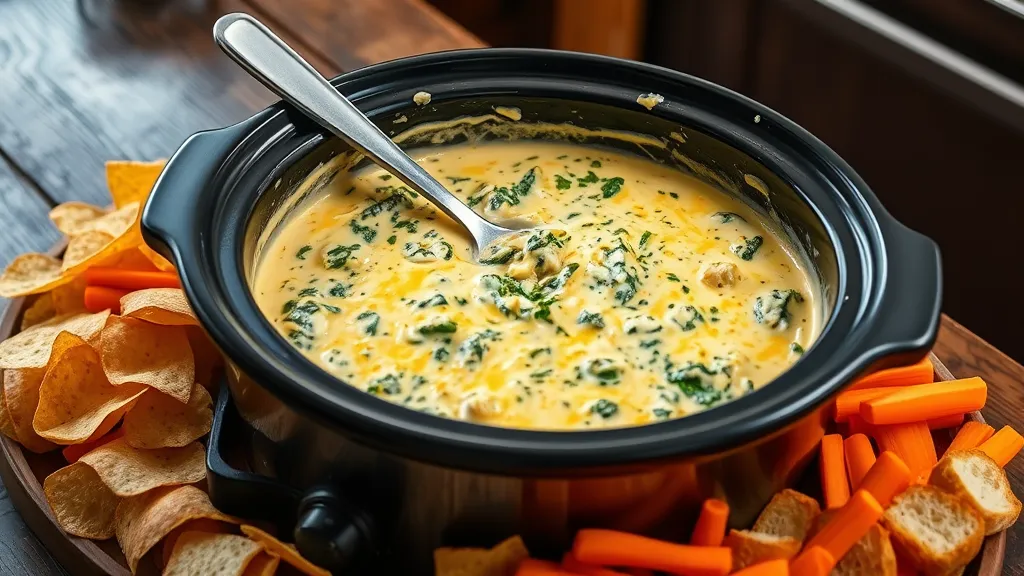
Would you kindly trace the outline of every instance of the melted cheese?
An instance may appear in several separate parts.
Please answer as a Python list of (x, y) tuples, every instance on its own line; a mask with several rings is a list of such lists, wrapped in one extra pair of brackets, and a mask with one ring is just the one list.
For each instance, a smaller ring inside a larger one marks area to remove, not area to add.
[(572, 429), (640, 425), (704, 410), (763, 386), (789, 367), (818, 333), (816, 293), (800, 264), (746, 206), (677, 171), (637, 158), (601, 150), (552, 143), (514, 142), (438, 147), (412, 154), (420, 164), (486, 217), (497, 220), (513, 217), (545, 224), (544, 230), (510, 241), (504, 249), (483, 254), (489, 265), (473, 261), (467, 240), (453, 222), (379, 168), (339, 174), (324, 192), (281, 226), (266, 246), (254, 283), (255, 300), (277, 329), (310, 359), (347, 384), (412, 409), (499, 426), (550, 429)]

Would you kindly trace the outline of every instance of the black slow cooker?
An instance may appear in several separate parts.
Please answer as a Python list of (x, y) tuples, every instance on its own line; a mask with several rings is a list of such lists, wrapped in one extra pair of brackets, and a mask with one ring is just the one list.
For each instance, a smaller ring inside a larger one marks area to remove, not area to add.
[[(225, 474), (219, 454), (211, 449), (211, 488), (215, 503), (240, 514), (265, 517), (284, 506), (292, 509), (275, 516), (309, 558), (338, 570), (360, 563), (374, 573), (428, 573), (432, 549), (441, 545), (491, 545), (504, 536), (521, 533), (534, 554), (555, 553), (584, 525), (618, 528), (671, 538), (684, 538), (697, 505), (707, 496), (727, 499), (736, 525), (749, 523), (772, 494), (795, 478), (812, 456), (824, 430), (827, 400), (864, 371), (920, 360), (936, 338), (941, 297), (940, 260), (936, 244), (893, 220), (859, 176), (829, 148), (780, 114), (720, 86), (667, 69), (600, 56), (542, 50), (486, 49), (430, 54), (371, 66), (339, 76), (331, 82), (387, 133), (457, 117), (490, 115), (498, 105), (519, 108), (524, 122), (568, 123), (587, 128), (635, 132), (660, 139), (667, 145), (654, 156), (745, 201), (780, 230), (818, 277), (827, 320), (818, 339), (792, 368), (761, 390), (703, 413), (642, 427), (576, 432), (503, 429), (435, 417), (380, 400), (334, 378), (301, 355), (263, 317), (250, 292), (258, 241), (280, 208), (316, 168), (350, 148), (285, 104), (277, 104), (236, 125), (191, 136), (170, 160), (145, 207), (141, 222), (148, 243), (176, 263), (189, 301), (208, 333), (229, 359), (228, 392), (243, 419), (256, 431), (256, 489), (239, 482), (255, 476)], [(643, 93), (661, 94), (665, 100), (649, 110), (636, 102)], [(412, 96), (422, 90), (433, 95), (428, 106), (415, 105)], [(595, 138), (594, 145), (618, 147), (614, 139)]]

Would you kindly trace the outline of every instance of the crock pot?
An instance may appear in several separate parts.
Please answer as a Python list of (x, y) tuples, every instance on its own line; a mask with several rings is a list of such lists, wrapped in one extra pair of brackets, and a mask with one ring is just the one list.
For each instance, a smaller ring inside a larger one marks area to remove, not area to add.
[[(676, 539), (685, 538), (697, 506), (707, 496), (728, 500), (734, 525), (748, 524), (775, 491), (792, 482), (810, 460), (823, 433), (829, 399), (864, 371), (920, 360), (936, 338), (941, 298), (940, 257), (935, 243), (895, 222), (853, 169), (824, 144), (778, 113), (727, 89), (675, 71), (607, 57), (545, 50), (486, 49), (436, 53), (384, 63), (340, 75), (331, 82), (387, 133), (457, 117), (488, 115), (499, 105), (521, 109), (523, 122), (569, 123), (586, 128), (635, 132), (659, 138), (667, 145), (654, 153), (657, 161), (669, 163), (746, 202), (777, 225), (820, 281), (826, 322), (819, 337), (794, 366), (770, 384), (742, 398), (693, 416), (640, 427), (574, 432), (506, 429), (435, 417), (380, 400), (332, 377), (295, 350), (261, 314), (250, 292), (258, 241), (277, 212), (315, 169), (350, 148), (285, 104), (275, 105), (236, 125), (191, 136), (171, 158), (145, 207), (141, 224), (148, 243), (176, 263), (186, 295), (201, 323), (229, 360), (228, 387), (238, 412), (257, 433), (253, 468), (269, 483), (302, 495), (294, 536), (302, 552), (335, 570), (361, 561), (375, 572), (429, 573), (432, 549), (442, 545), (491, 545), (503, 537), (521, 533), (534, 554), (556, 553), (580, 526), (612, 527)], [(274, 506), (257, 496), (239, 501), (236, 493), (261, 494), (233, 485), (213, 492), (233, 512), (259, 517)], [(649, 111), (636, 102), (646, 92), (665, 97)], [(432, 94), (428, 106), (414, 105), (413, 95), (423, 90)], [(593, 144), (616, 147), (616, 140), (599, 138)]]

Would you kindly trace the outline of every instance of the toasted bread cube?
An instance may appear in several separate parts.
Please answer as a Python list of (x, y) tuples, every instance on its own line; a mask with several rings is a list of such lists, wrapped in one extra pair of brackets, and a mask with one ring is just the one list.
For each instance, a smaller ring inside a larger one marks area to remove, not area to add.
[(733, 570), (739, 570), (752, 565), (770, 560), (789, 559), (795, 556), (800, 550), (802, 542), (794, 538), (774, 535), (744, 530), (731, 530), (722, 544), (732, 549)]
[(1021, 502), (1013, 493), (1005, 472), (991, 457), (979, 450), (955, 451), (944, 456), (931, 472), (929, 483), (946, 491), (962, 496), (978, 510), (984, 519), (986, 536), (1002, 531), (1015, 523), (1021, 511)]
[(985, 524), (982, 515), (964, 498), (933, 486), (913, 485), (895, 498), (882, 517), (883, 524), (889, 531), (896, 550), (909, 559), (917, 569), (927, 576), (947, 576), (965, 566), (980, 551), (985, 533)]
[[(898, 572), (897, 561), (888, 531), (879, 524), (875, 524), (837, 563), (830, 575), (835, 576), (896, 576)], [(814, 537), (835, 515), (838, 510), (830, 510), (822, 513), (815, 519), (808, 537)]]
[(820, 506), (816, 500), (799, 492), (788, 489), (784, 489), (776, 494), (758, 517), (752, 529), (755, 532), (783, 537), (793, 538), (802, 543), (805, 539), (815, 518), (821, 513)]

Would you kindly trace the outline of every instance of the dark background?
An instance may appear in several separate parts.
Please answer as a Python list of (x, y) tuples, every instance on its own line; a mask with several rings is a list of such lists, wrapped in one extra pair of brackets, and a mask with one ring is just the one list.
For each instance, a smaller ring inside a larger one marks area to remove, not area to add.
[[(703, 77), (743, 93), (794, 119), (842, 155), (865, 179), (900, 221), (934, 238), (942, 247), (945, 270), (944, 311), (1017, 360), (1024, 360), (1024, 340), (1016, 332), (1024, 321), (1024, 301), (1017, 301), (1021, 289), (1024, 216), (1024, 113), (1014, 117), (979, 94), (970, 83), (935, 70), (859, 31), (857, 24), (827, 13), (816, 0), (434, 0), (430, 2), (491, 45), (549, 47), (604, 53), (647, 61)], [(856, 3), (878, 10), (936, 42), (1024, 86), (1024, 1), (1019, 15), (999, 7), (994, 0), (867, 0)]]

